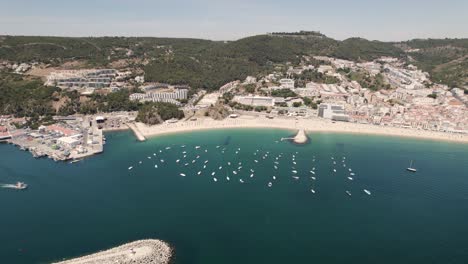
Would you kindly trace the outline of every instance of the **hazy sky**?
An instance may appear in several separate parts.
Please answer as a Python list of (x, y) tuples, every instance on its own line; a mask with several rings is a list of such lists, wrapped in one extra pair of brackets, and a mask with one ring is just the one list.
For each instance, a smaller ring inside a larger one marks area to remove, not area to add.
[(354, 36), (380, 40), (404, 40), (414, 38), (468, 37), (468, 0), (287, 0), (283, 1), (275, 0), (199, 0), (195, 1), (181, 0), (60, 0), (0, 0), (0, 34), (21, 35), (88, 36), (141, 36), (206, 38), (220, 40), (230, 40), (252, 35), (275, 31), (317, 30), (333, 38), (342, 39)]

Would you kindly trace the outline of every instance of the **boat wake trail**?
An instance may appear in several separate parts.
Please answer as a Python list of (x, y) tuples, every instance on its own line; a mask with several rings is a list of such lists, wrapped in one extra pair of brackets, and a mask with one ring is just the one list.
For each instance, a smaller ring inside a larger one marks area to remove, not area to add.
[(16, 189), (16, 185), (12, 184), (0, 184), (0, 187), (3, 188)]

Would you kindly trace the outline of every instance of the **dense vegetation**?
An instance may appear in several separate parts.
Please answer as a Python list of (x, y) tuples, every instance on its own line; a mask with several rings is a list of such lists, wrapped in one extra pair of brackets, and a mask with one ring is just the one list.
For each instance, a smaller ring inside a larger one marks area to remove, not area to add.
[(343, 41), (339, 43), (338, 47), (332, 52), (332, 55), (339, 58), (356, 61), (367, 61), (376, 59), (383, 56), (400, 57), (403, 55), (403, 50), (395, 46), (391, 43), (376, 41), (370, 41), (365, 39), (359, 38), (351, 38)]
[(317, 71), (318, 70), (305, 70), (300, 74), (296, 74), (293, 76), (296, 82), (296, 86), (299, 87), (305, 87), (308, 82), (312, 82), (328, 84), (335, 84), (341, 82), (336, 77), (327, 75)]
[(150, 103), (146, 103), (140, 107), (137, 117), (137, 121), (139, 121), (149, 125), (153, 125), (162, 123), (164, 121), (171, 119), (180, 119), (184, 117), (183, 111), (179, 110), (177, 106), (173, 104), (160, 102), (156, 103), (148, 102)]
[(390, 89), (391, 87), (390, 85), (385, 82), (384, 76), (380, 73), (379, 73), (374, 76), (373, 76), (366, 72), (358, 71), (352, 71), (347, 74), (347, 77), (351, 80), (356, 81), (364, 88), (368, 88), (375, 91), (383, 89)]
[(285, 98), (290, 97), (296, 97), (298, 96), (295, 92), (290, 89), (276, 89), (278, 90), (273, 90), (271, 91), (271, 95), (275, 97), (281, 97)]
[(56, 65), (71, 61), (82, 62), (78, 67), (110, 67), (115, 62), (124, 60), (126, 67), (136, 67), (144, 69), (146, 80), (183, 84), (188, 84), (193, 87), (213, 90), (230, 81), (269, 72), (278, 64), (290, 63), (296, 65), (304, 60), (305, 56), (322, 55), (357, 61), (373, 60), (381, 56), (400, 57), (430, 73), (435, 81), (461, 87), (468, 85), (468, 39), (413, 40), (405, 42), (393, 43), (366, 40), (361, 38), (352, 38), (342, 41), (337, 41), (317, 32), (304, 31), (293, 33), (276, 33), (268, 35), (260, 35), (229, 42), (190, 39), (127, 37), (77, 38), (20, 36), (0, 36), (0, 60), (8, 60), (18, 62), (36, 61)]
[(14, 115), (18, 117), (31, 116), (29, 117), (52, 116), (55, 112), (52, 107), (52, 101), (55, 97), (54, 95), (59, 89), (52, 87), (46, 87), (42, 85), (42, 81), (38, 79), (29, 79), (25, 80), (21, 75), (11, 74), (0, 74), (0, 115)]

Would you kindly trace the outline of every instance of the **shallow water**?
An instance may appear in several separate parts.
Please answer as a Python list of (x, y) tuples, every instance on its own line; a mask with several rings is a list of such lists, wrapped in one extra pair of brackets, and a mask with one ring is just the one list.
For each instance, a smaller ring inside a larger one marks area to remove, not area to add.
[[(142, 238), (160, 238), (170, 243), (176, 250), (175, 263), (439, 263), (468, 263), (468, 172), (468, 145), (388, 137), (339, 134), (310, 134), (311, 143), (303, 146), (277, 141), (291, 132), (279, 130), (250, 129), (246, 130), (218, 130), (161, 136), (142, 143), (136, 141), (130, 132), (108, 133), (105, 153), (74, 164), (56, 163), (47, 159), (35, 159), (28, 153), (9, 145), (0, 145), (0, 183), (6, 184), (24, 181), (30, 186), (26, 192), (0, 188), (0, 218), (0, 257), (2, 263), (43, 263), (86, 254)], [(418, 173), (405, 172), (410, 160), (414, 160)], [(350, 181), (349, 168), (356, 174)], [(368, 189), (373, 195), (365, 195), (363, 189)], [(309, 173), (315, 167), (316, 176)], [(255, 171), (252, 179), (250, 168)], [(205, 160), (209, 160), (204, 171)]]

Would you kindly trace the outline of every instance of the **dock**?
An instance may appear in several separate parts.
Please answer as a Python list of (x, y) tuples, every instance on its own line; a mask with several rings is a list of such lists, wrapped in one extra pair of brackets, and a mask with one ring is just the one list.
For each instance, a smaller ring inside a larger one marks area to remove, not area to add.
[(288, 138), (281, 138), (281, 141), (286, 140), (292, 140), (294, 143), (299, 144), (303, 144), (307, 143), (308, 139), (307, 135), (304, 129), (301, 129), (297, 132), (296, 136)]
[(146, 137), (141, 132), (134, 123), (127, 123), (127, 126), (132, 130), (136, 137), (138, 141), (146, 141)]

